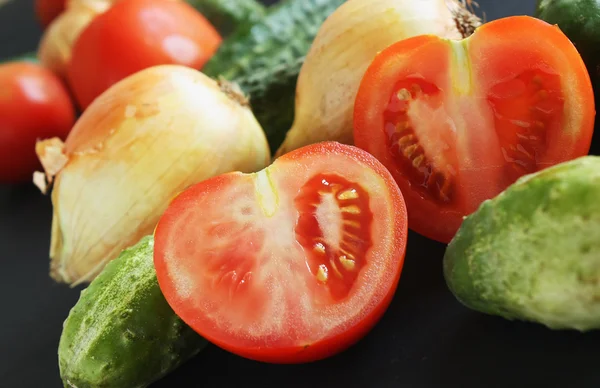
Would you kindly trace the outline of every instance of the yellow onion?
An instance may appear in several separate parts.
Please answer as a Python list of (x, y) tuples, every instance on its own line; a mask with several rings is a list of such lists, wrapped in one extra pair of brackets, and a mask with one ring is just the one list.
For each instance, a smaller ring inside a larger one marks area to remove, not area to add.
[(309, 51), (298, 78), (294, 122), (276, 156), (280, 155), (309, 144), (327, 140), (332, 140), (353, 145), (353, 106), (360, 81), (376, 54), (397, 41), (421, 34), (432, 34), (451, 39), (459, 39), (470, 35), (481, 21), (467, 10), (464, 3), (454, 0), (348, 0), (333, 13), (322, 25)]
[(40, 62), (61, 77), (66, 77), (66, 67), (71, 57), (72, 49), (77, 39), (81, 33), (97, 15), (105, 11), (109, 6), (108, 2), (83, 3), (73, 2), (68, 3), (68, 8), (55, 19), (48, 27), (45, 31), (41, 39), (37, 54)]
[(192, 184), (216, 175), (232, 171), (255, 172), (267, 166), (271, 157), (265, 134), (249, 108), (245, 99), (230, 85), (218, 83), (196, 70), (176, 65), (164, 65), (145, 69), (115, 84), (94, 101), (82, 115), (63, 144), (57, 139), (48, 139), (38, 143), (36, 150), (47, 174), (44, 180), (39, 172), (33, 181), (45, 192), (47, 183), (53, 184), (52, 191), (53, 216), (50, 253), (51, 261), (51, 276), (56, 280), (74, 285), (90, 281), (123, 249), (137, 242), (142, 236), (150, 234), (171, 198)]

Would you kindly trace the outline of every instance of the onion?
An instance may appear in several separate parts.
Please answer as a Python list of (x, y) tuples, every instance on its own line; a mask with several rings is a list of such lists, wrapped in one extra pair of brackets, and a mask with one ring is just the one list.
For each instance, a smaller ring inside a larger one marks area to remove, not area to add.
[(67, 4), (67, 9), (54, 20), (48, 27), (42, 36), (38, 50), (38, 58), (42, 64), (63, 78), (66, 76), (66, 67), (71, 57), (72, 49), (76, 41), (80, 34), (98, 14), (102, 13), (108, 9), (112, 3), (111, 1), (89, 0), (70, 0)]
[(146, 69), (120, 81), (97, 98), (82, 115), (63, 144), (59, 139), (48, 139), (38, 143), (36, 150), (46, 172), (45, 180), (39, 171), (33, 181), (45, 192), (47, 183), (53, 183), (52, 194), (53, 212), (50, 253), (51, 261), (51, 276), (57, 281), (75, 285), (90, 281), (121, 251), (152, 231), (171, 198), (192, 184), (222, 173), (234, 171), (255, 172), (267, 166), (271, 157), (266, 137), (243, 97), (231, 86), (218, 83), (198, 71), (179, 65), (163, 65)]
[(481, 21), (469, 12), (463, 3), (453, 0), (348, 0), (333, 13), (322, 25), (310, 49), (299, 76), (297, 86), (294, 122), (276, 156), (280, 155), (309, 144), (327, 140), (332, 140), (353, 145), (353, 106), (360, 81), (376, 54), (397, 41), (421, 34), (432, 34), (451, 39), (459, 39), (470, 35)]

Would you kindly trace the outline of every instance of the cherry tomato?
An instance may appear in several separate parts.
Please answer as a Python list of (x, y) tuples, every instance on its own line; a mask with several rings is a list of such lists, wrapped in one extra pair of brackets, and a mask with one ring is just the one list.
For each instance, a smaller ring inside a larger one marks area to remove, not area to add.
[(36, 140), (53, 137), (58, 137), (64, 140), (74, 124), (75, 118), (75, 111), (69, 93), (59, 78), (50, 71), (36, 64), (24, 62), (11, 62), (0, 65), (0, 183), (17, 183), (27, 181), (31, 181), (33, 172), (42, 168), (35, 152)]
[(433, 36), (419, 36), (393, 44), (377, 56), (366, 72), (358, 91), (354, 111), (354, 144), (376, 156), (391, 172), (406, 198), (410, 228), (424, 236), (447, 243), (455, 234), (464, 216), (474, 212), (482, 202), (497, 195), (518, 178), (555, 164), (587, 154), (593, 133), (595, 112), (593, 91), (584, 63), (573, 45), (557, 27), (527, 16), (517, 16), (497, 20), (483, 25), (472, 36), (461, 41), (452, 41)]
[(255, 174), (230, 173), (206, 180), (188, 189), (174, 199), (159, 222), (155, 232), (154, 260), (160, 287), (172, 308), (187, 324), (213, 343), (240, 356), (265, 362), (296, 363), (322, 359), (345, 349), (363, 337), (377, 322), (389, 305), (400, 277), (406, 248), (407, 218), (402, 195), (389, 172), (371, 155), (355, 147), (332, 142), (326, 142), (305, 147), (280, 157), (269, 167)]
[(69, 81), (80, 106), (83, 110), (98, 96), (113, 84), (126, 77), (148, 67), (164, 64), (177, 64), (199, 69), (215, 52), (220, 45), (222, 39), (214, 27), (195, 9), (183, 1), (145, 0), (128, 0), (115, 3), (109, 10), (95, 18), (80, 35), (73, 48), (72, 57), (67, 70)]
[(43, 27), (47, 27), (50, 23), (64, 11), (66, 6), (66, 0), (35, 0), (35, 9), (36, 15)]

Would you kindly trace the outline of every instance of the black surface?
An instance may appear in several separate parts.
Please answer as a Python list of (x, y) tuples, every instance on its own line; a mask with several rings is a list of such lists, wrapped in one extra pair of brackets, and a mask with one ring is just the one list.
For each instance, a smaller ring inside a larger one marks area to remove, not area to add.
[[(396, 297), (383, 319), (369, 335), (351, 349), (333, 358), (313, 364), (294, 366), (279, 366), (256, 363), (229, 354), (213, 346), (152, 387), (475, 387), (600, 387), (599, 353), (600, 333), (554, 332), (538, 325), (510, 322), (469, 311), (456, 302), (444, 284), (440, 265), (445, 247), (410, 233), (406, 262)], [(42, 196), (31, 186), (0, 188), (0, 387), (60, 387), (56, 351), (63, 321), (78, 297), (80, 290), (53, 283), (48, 276), (48, 251), (50, 232), (51, 206), (49, 198)], [(0, 11), (0, 57), (6, 57), (36, 48), (39, 30), (33, 18), (30, 0), (16, 0)], [(512, 14), (531, 14), (534, 0), (478, 0), (488, 20)]]

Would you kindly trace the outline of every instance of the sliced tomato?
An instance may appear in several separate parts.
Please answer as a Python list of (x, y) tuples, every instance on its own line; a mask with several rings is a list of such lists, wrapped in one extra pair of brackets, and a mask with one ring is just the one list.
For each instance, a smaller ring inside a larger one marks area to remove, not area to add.
[(521, 176), (588, 153), (593, 132), (595, 112), (593, 91), (584, 63), (573, 45), (557, 27), (527, 16), (516, 16), (497, 20), (483, 25), (470, 37), (460, 41), (452, 41), (433, 36), (419, 36), (396, 43), (380, 53), (367, 70), (357, 94), (354, 115), (354, 139), (356, 145), (374, 155), (390, 170), (406, 199), (410, 228), (423, 235), (442, 242), (450, 242), (465, 216), (473, 212), (484, 200), (494, 197)]
[(155, 232), (154, 260), (160, 287), (171, 307), (186, 323), (211, 342), (238, 355), (260, 361), (278, 363), (294, 363), (318, 360), (342, 351), (363, 337), (377, 322), (389, 305), (400, 277), (406, 248), (407, 220), (403, 197), (389, 172), (372, 156), (356, 147), (327, 142), (305, 147), (281, 157), (266, 169), (254, 174), (230, 173), (204, 181), (188, 189), (174, 199), (159, 222)]

